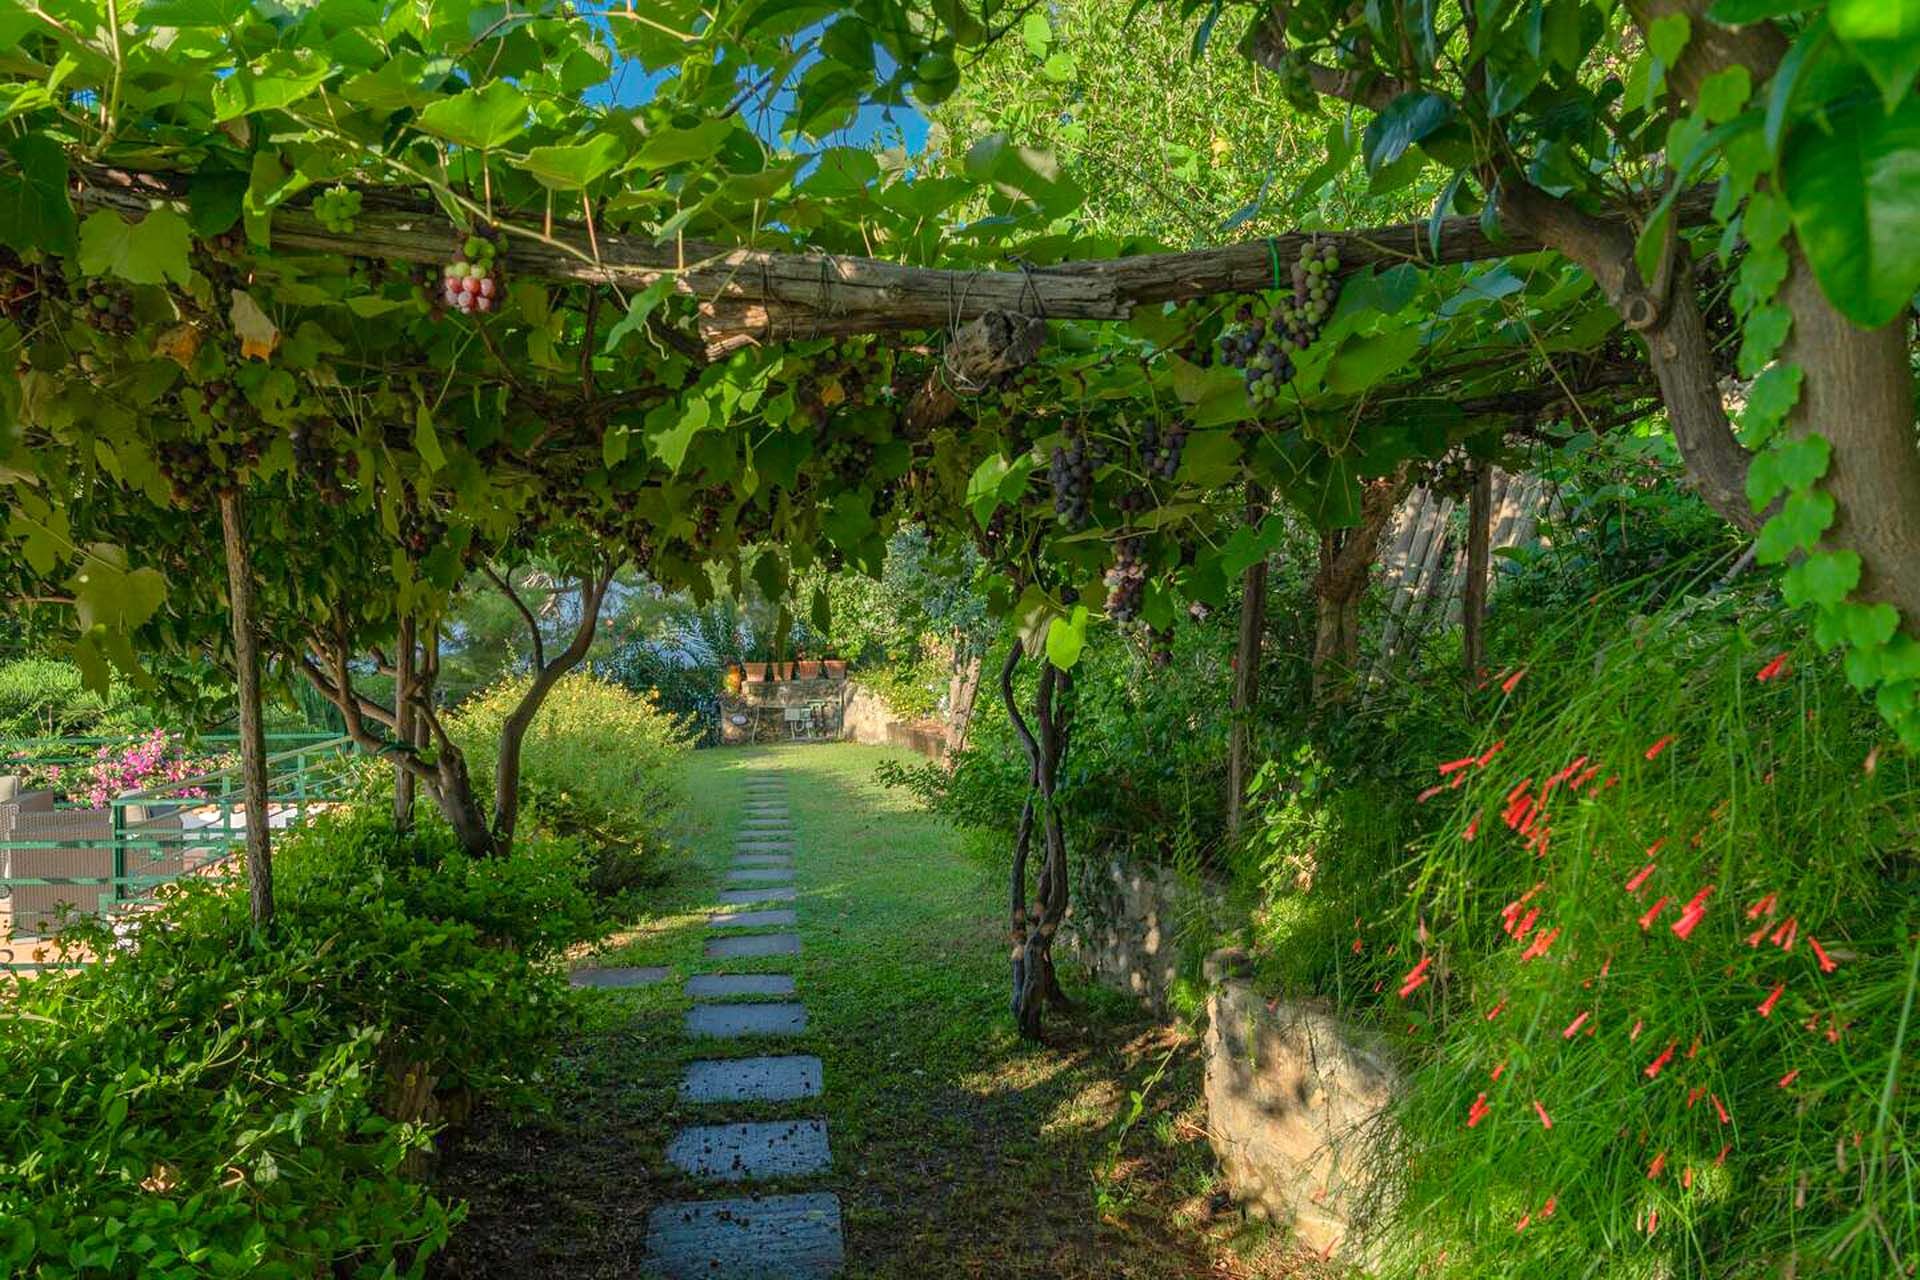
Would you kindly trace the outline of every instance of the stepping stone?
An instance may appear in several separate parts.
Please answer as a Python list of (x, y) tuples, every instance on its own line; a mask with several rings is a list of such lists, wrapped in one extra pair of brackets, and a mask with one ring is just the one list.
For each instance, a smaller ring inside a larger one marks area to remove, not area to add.
[(794, 870), (789, 866), (784, 868), (778, 867), (752, 867), (740, 868), (728, 871), (726, 875), (727, 881), (735, 883), (750, 882), (776, 882), (791, 883), (794, 879)]
[(715, 914), (709, 916), (707, 921), (709, 929), (730, 928), (751, 928), (773, 926), (791, 926), (797, 924), (797, 912), (792, 909), (770, 909), (765, 910)]
[(712, 1201), (671, 1203), (655, 1208), (648, 1217), (648, 1269), (666, 1280), (820, 1280), (839, 1274), (845, 1264), (840, 1205), (833, 1193), (814, 1193)]
[(723, 1060), (699, 1060), (688, 1064), (680, 1089), (680, 1099), (694, 1103), (712, 1103), (750, 1101), (788, 1101), (821, 1096), (823, 1085), (821, 1060), (808, 1054)]
[(748, 1004), (706, 1004), (693, 1006), (685, 1015), (685, 1030), (690, 1036), (721, 1038), (752, 1036), (796, 1035), (806, 1031), (807, 1017), (804, 1006), (796, 1002)]
[(747, 995), (762, 996), (790, 996), (795, 994), (795, 980), (791, 975), (777, 974), (704, 974), (692, 976), (685, 985), (684, 992), (688, 997), (697, 999)]
[(801, 949), (801, 941), (797, 934), (786, 933), (782, 934), (758, 934), (721, 936), (708, 939), (705, 948), (706, 957), (712, 959), (739, 958), (753, 958), (784, 955), (798, 955)]
[(793, 859), (790, 854), (737, 854), (732, 865), (737, 868), (746, 867), (793, 867)]
[(671, 970), (665, 967), (605, 967), (577, 969), (569, 975), (569, 984), (576, 988), (627, 988), (643, 986), (662, 981), (670, 976)]
[(699, 1178), (730, 1182), (812, 1174), (827, 1170), (831, 1165), (825, 1122), (817, 1119), (687, 1127), (666, 1147), (666, 1159), (685, 1172)]
[(759, 888), (728, 890), (720, 892), (716, 900), (723, 905), (739, 905), (775, 901), (794, 901), (797, 897), (797, 891), (792, 885)]
[(792, 840), (740, 840), (736, 846), (736, 852), (792, 852), (796, 847)]

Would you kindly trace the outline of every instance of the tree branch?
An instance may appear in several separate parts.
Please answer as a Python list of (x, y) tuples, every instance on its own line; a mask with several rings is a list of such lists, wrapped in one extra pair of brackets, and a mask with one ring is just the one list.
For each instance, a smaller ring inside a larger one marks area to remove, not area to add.
[(495, 571), (489, 563), (481, 562), (482, 571), (517, 609), (528, 625), (531, 636), (533, 649), (533, 666), (537, 672), (546, 666), (543, 637), (536, 617), (507, 579)]

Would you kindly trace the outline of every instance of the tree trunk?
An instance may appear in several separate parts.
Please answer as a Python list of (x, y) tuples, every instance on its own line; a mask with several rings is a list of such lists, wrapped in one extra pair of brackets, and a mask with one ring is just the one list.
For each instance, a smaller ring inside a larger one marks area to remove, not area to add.
[(524, 736), (554, 685), (585, 659), (596, 633), (599, 610), (616, 568), (610, 567), (581, 579), (581, 615), (569, 647), (551, 661), (545, 661), (543, 643), (531, 614), (509, 587), (502, 586), (533, 627), (535, 670), (533, 681), (500, 729), (495, 778), (494, 806), (490, 842), (496, 853), (509, 852), (515, 831), (519, 806), (519, 780)]
[(219, 497), (229, 587), (229, 608), (236, 672), (239, 719), (239, 747), (246, 813), (245, 843), (251, 917), (256, 928), (271, 922), (274, 910), (270, 846), (269, 794), (260, 682), (260, 661), (253, 616), (253, 574), (245, 534), (241, 495), (237, 490), (224, 490)]
[(1343, 700), (1349, 684), (1343, 677), (1356, 667), (1359, 655), (1359, 607), (1376, 560), (1381, 534), (1401, 497), (1408, 491), (1408, 471), (1404, 468), (1394, 475), (1369, 482), (1363, 493), (1361, 517), (1355, 526), (1322, 535), (1319, 571), (1314, 582), (1316, 601), (1316, 626), (1311, 698), (1316, 707)]
[(950, 704), (950, 747), (955, 750), (964, 746), (977, 703), (979, 688), (983, 673), (980, 653), (970, 651), (955, 679)]
[(1462, 598), (1463, 663), (1469, 683), (1476, 679), (1485, 662), (1484, 628), (1487, 608), (1492, 510), (1492, 465), (1482, 462), (1476, 465), (1469, 504), (1465, 583)]
[[(416, 626), (412, 615), (401, 617), (396, 643), (394, 708), (396, 721), (395, 736), (404, 749), (416, 743), (414, 699), (416, 695), (415, 680)], [(413, 773), (401, 762), (394, 764), (394, 821), (396, 830), (404, 834), (412, 830), (415, 800), (415, 781)]]
[[(1249, 742), (1253, 712), (1256, 707), (1263, 646), (1268, 571), (1264, 555), (1243, 572), (1241, 612), (1231, 695), (1227, 780), (1227, 826), (1229, 838), (1238, 838), (1242, 826), (1248, 770)], [(1247, 524), (1256, 525), (1265, 516), (1266, 496), (1259, 486), (1249, 481), (1245, 515)]]

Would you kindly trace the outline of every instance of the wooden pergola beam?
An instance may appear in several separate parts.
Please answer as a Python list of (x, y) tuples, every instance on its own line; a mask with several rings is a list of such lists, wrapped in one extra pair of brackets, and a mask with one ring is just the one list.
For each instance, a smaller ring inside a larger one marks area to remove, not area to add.
[[(670, 275), (680, 293), (698, 299), (700, 334), (715, 355), (749, 344), (801, 338), (957, 327), (990, 312), (1093, 321), (1124, 321), (1138, 306), (1271, 289), (1306, 241), (1336, 243), (1343, 266), (1450, 265), (1542, 252), (1544, 245), (1529, 236), (1490, 238), (1477, 218), (1448, 218), (1439, 223), (1437, 242), (1426, 221), (1347, 231), (1297, 232), (1209, 249), (1067, 262), (1002, 271), (920, 268), (868, 258), (815, 253), (784, 253), (690, 241), (664, 244), (557, 223), (549, 233), (505, 223), (508, 275), (564, 283), (604, 284), (635, 293)], [(284, 206), (272, 214), (273, 247), (436, 265), (448, 259), (455, 237), (443, 212), (425, 203), (400, 208), (370, 200), (349, 235), (328, 231), (307, 208)], [(73, 194), (81, 206), (143, 213), (157, 201), (184, 198), (184, 180), (177, 176), (96, 169), (84, 169)], [(1675, 207), (1683, 226), (1707, 217), (1713, 193), (1705, 188), (1688, 193)]]

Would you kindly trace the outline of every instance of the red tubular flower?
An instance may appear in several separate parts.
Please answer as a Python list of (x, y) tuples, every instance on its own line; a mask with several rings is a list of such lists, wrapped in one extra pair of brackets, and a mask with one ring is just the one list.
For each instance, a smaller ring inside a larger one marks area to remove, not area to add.
[(1574, 1037), (1591, 1016), (1590, 1010), (1583, 1010), (1566, 1028), (1563, 1032), (1563, 1038), (1570, 1039)]
[(1747, 936), (1745, 944), (1756, 949), (1771, 927), (1771, 922), (1763, 922), (1754, 932)]
[(1511, 790), (1506, 798), (1507, 805), (1512, 807), (1527, 791), (1531, 787), (1532, 780), (1529, 776)]
[(1503, 997), (1485, 1016), (1486, 1020), (1490, 1022), (1499, 1016), (1506, 1008), (1507, 1001)]
[(1515, 1229), (1516, 1234), (1520, 1233), (1525, 1231), (1532, 1221), (1532, 1217), (1531, 1213), (1523, 1214), (1516, 1224)]
[(1416, 802), (1423, 804), (1432, 797), (1445, 791), (1447, 788), (1443, 783), (1426, 788), (1419, 793)]
[(1557, 1208), (1557, 1196), (1551, 1194), (1545, 1204), (1540, 1211), (1538, 1216), (1542, 1219), (1553, 1216)]
[(1477, 756), (1470, 755), (1465, 757), (1442, 763), (1438, 767), (1439, 774), (1446, 776), (1475, 764), (1479, 760)]
[(1791, 917), (1775, 930), (1770, 940), (1783, 949), (1790, 952), (1793, 948), (1798, 932), (1797, 918)]
[(1684, 1171), (1682, 1177), (1682, 1184), (1684, 1188), (1690, 1190), (1693, 1184), (1693, 1169), (1689, 1165)]
[(1538, 934), (1521, 957), (1522, 962), (1545, 956), (1548, 950), (1561, 931), (1560, 927), (1556, 927), (1550, 931)]
[(1790, 1087), (1800, 1074), (1800, 1069), (1796, 1068), (1785, 1074), (1778, 1082), (1778, 1087), (1785, 1089)]
[(1669, 734), (1662, 737), (1649, 747), (1644, 754), (1645, 759), (1649, 761), (1655, 760), (1674, 740), (1674, 735)]
[(1723, 1166), (1726, 1158), (1731, 1148), (1731, 1143), (1724, 1144), (1716, 1157), (1714, 1163), (1716, 1167)]
[(1666, 842), (1667, 837), (1663, 836), (1654, 840), (1648, 847), (1645, 853), (1646, 858), (1653, 858)]
[(1677, 1046), (1677, 1040), (1670, 1043), (1644, 1070), (1644, 1075), (1649, 1079), (1656, 1079), (1673, 1057)]
[(1638, 1036), (1641, 1034), (1644, 1028), (1644, 1021), (1637, 1018), (1630, 1032), (1630, 1041), (1637, 1041)]
[(1725, 1125), (1730, 1123), (1730, 1116), (1726, 1108), (1716, 1095), (1709, 1093), (1709, 1098), (1715, 1108), (1720, 1124)]
[(1809, 933), (1808, 942), (1816, 957), (1820, 968), (1823, 973), (1833, 973), (1838, 967), (1837, 963), (1833, 961), (1819, 941)]
[(1665, 1168), (1667, 1161), (1667, 1154), (1663, 1151), (1656, 1155), (1649, 1167), (1647, 1176), (1648, 1180), (1657, 1180)]
[(1757, 682), (1765, 683), (1775, 678), (1785, 672), (1788, 658), (1788, 653), (1782, 652), (1762, 667), (1756, 675)]
[(1638, 872), (1626, 881), (1625, 886), (1626, 891), (1631, 894), (1636, 894), (1656, 870), (1657, 863), (1650, 861)]
[(1669, 896), (1663, 895), (1638, 919), (1639, 926), (1643, 931), (1648, 931), (1670, 900)]
[(1468, 781), (1469, 775), (1463, 772), (1455, 775), (1449, 785), (1449, 789), (1458, 789)]
[(1465, 829), (1462, 836), (1463, 841), (1471, 842), (1476, 838), (1481, 819), (1480, 815), (1476, 814)]
[(1486, 1094), (1482, 1091), (1476, 1098), (1470, 1108), (1467, 1127), (1474, 1128), (1491, 1111), (1486, 1101)]
[(1432, 956), (1428, 955), (1423, 957), (1403, 978), (1399, 994), (1403, 1000), (1427, 981), (1426, 972), (1431, 963)]
[(1506, 1068), (1507, 1064), (1505, 1061), (1496, 1066), (1490, 1074), (1490, 1079), (1495, 1082), (1498, 1081)]
[(1361, 954), (1364, 949), (1364, 944), (1362, 938), (1356, 937), (1353, 942), (1352, 947), (1353, 954)]
[(1772, 915), (1776, 902), (1776, 894), (1769, 893), (1749, 907), (1746, 912), (1747, 920), (1754, 920), (1763, 914)]
[(1786, 983), (1782, 982), (1775, 985), (1769, 995), (1757, 1006), (1757, 1010), (1762, 1017), (1770, 1017), (1779, 999), (1784, 991)]
[(1498, 741), (1476, 759), (1476, 767), (1483, 768), (1504, 748), (1506, 742), (1502, 739)]
[(1698, 923), (1704, 918), (1705, 910), (1703, 906), (1690, 906), (1684, 909), (1680, 917), (1671, 927), (1673, 933), (1683, 940), (1687, 940)]
[(1547, 1111), (1538, 1099), (1533, 1099), (1533, 1106), (1539, 1118), (1543, 1128), (1549, 1130), (1553, 1128), (1553, 1123)]
[(1578, 790), (1591, 781), (1600, 771), (1601, 766), (1596, 764), (1589, 767), (1569, 782), (1570, 789)]
[(1699, 1086), (1695, 1086), (1689, 1089), (1686, 1105), (1690, 1110), (1705, 1093), (1704, 1087)]
[(1501, 685), (1502, 694), (1510, 694), (1528, 671), (1523, 667), (1506, 678)]

